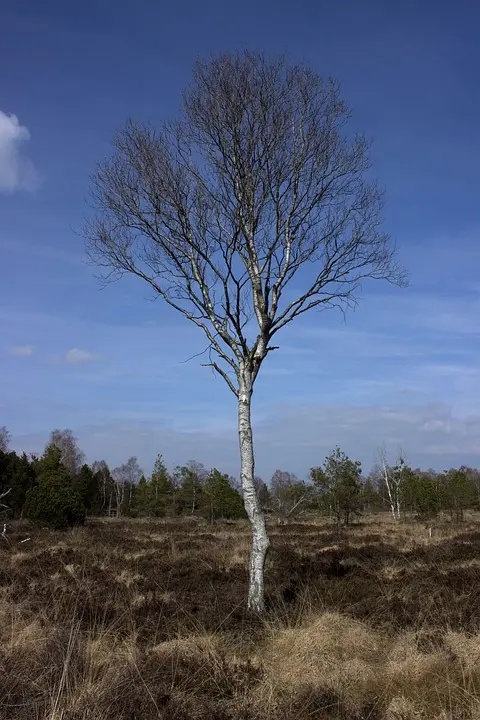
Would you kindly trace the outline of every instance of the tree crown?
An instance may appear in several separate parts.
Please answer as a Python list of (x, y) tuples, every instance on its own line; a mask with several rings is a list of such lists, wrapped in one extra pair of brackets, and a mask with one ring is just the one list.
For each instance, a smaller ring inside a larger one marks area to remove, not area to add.
[[(113, 156), (99, 165), (91, 183), (96, 216), (85, 228), (89, 258), (104, 269), (107, 280), (129, 272), (147, 282), (156, 294), (204, 330), (216, 359), (209, 362), (236, 395), (239, 390), (231, 376), (246, 370), (252, 383), (264, 358), (274, 347), (269, 344), (273, 336), (288, 323), (310, 309), (352, 305), (363, 278), (385, 279), (402, 285), (406, 278), (395, 262), (395, 248), (381, 226), (382, 191), (367, 178), (369, 144), (363, 135), (350, 135), (345, 128), (349, 113), (335, 80), (323, 78), (307, 68), (248, 52), (241, 54), (227, 53), (196, 64), (192, 83), (184, 94), (181, 118), (157, 128), (130, 121), (115, 135)], [(295, 295), (285, 290), (295, 282), (303, 288)]]

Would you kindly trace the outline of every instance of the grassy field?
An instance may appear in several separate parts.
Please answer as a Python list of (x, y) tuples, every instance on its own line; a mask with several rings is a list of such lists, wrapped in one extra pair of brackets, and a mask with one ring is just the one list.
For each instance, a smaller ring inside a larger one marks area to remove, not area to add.
[(221, 720), (237, 718), (247, 720), (303, 720), (307, 718), (411, 720), (423, 718), (480, 719), (480, 525), (473, 517), (461, 526), (440, 523), (430, 532), (422, 523), (397, 525), (386, 517), (365, 519), (348, 529), (336, 530), (328, 521), (310, 520), (271, 527), (272, 546), (267, 565), (268, 616), (262, 620), (249, 619), (244, 610), (249, 533), (246, 523), (223, 523), (212, 528), (200, 521), (89, 521), (85, 527), (66, 534), (32, 530), (22, 525), (10, 526), (8, 540), (0, 539), (0, 720)]

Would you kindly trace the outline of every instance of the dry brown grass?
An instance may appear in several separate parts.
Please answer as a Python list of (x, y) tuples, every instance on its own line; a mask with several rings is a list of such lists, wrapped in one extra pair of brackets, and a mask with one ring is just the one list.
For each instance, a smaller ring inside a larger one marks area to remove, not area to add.
[(197, 521), (89, 522), (85, 528), (66, 534), (28, 530), (33, 539), (27, 545), (19, 545), (28, 529), (20, 525), (9, 529), (9, 541), (0, 545), (0, 720), (234, 720), (329, 718), (333, 720), (480, 720), (480, 529), (474, 516), (461, 526), (437, 523), (430, 534), (427, 526), (412, 524), (394, 525), (388, 517), (373, 517), (342, 531), (323, 521), (312, 519), (271, 528), (272, 548), (267, 563), (268, 615), (262, 620), (248, 617), (244, 610), (249, 539), (245, 523), (226, 523), (213, 528)]

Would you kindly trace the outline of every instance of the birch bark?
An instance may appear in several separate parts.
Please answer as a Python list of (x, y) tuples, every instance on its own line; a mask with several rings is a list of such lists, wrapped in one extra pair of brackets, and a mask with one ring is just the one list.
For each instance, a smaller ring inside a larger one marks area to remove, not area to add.
[(254, 462), (253, 439), (251, 420), (251, 401), (253, 386), (251, 379), (247, 371), (241, 370), (239, 374), (238, 417), (238, 425), (241, 465), (241, 482), (245, 508), (248, 517), (252, 528), (252, 545), (249, 564), (249, 584), (247, 605), (249, 610), (254, 612), (263, 613), (265, 609), (264, 590), (264, 566), (269, 544), (264, 513), (261, 508), (254, 483)]

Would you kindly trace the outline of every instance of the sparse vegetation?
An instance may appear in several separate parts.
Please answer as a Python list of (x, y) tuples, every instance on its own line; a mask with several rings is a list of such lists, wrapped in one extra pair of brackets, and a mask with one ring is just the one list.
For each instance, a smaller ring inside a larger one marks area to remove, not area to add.
[[(187, 720), (261, 720), (324, 718), (334, 720), (478, 720), (480, 713), (479, 471), (464, 467), (439, 473), (414, 470), (405, 463), (362, 477), (360, 464), (336, 448), (304, 483), (291, 473), (277, 469), (268, 485), (256, 477), (257, 496), (267, 517), (272, 545), (266, 568), (266, 613), (252, 616), (242, 602), (248, 586), (249, 528), (236, 479), (192, 460), (170, 472), (159, 455), (149, 476), (145, 476), (134, 456), (111, 472), (104, 461), (86, 465), (71, 431), (56, 431), (68, 444), (48, 443), (41, 458), (18, 457), (14, 452), (0, 451), (0, 491), (6, 528), (0, 540), (0, 717), (12, 720)], [(387, 478), (399, 473), (393, 513)]]
[(282, 526), (271, 524), (272, 547), (266, 570), (267, 615), (261, 621), (248, 615), (243, 602), (248, 579), (249, 530), (247, 521), (220, 521), (212, 528), (207, 519), (191, 517), (150, 520), (89, 520), (86, 526), (66, 533), (45, 530), (33, 531), (20, 522), (11, 525), (1, 546), (0, 621), (0, 717), (12, 720), (59, 720), (256, 719), (319, 718), (411, 720), (418, 718), (474, 720), (480, 713), (480, 586), (478, 582), (480, 537), (477, 518), (467, 511), (463, 525), (447, 522), (427, 526), (418, 522), (396, 522), (385, 512), (345, 527), (317, 518), (295, 519)]

